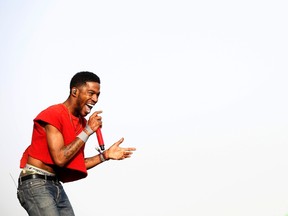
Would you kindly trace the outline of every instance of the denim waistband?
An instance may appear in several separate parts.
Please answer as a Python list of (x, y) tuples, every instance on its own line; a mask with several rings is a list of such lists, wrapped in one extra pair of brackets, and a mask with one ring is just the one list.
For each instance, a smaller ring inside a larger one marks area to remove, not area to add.
[(18, 179), (18, 183), (20, 184), (25, 181), (31, 179), (41, 179), (45, 180), (56, 181), (58, 182), (58, 178), (56, 176), (52, 176), (37, 174), (29, 174), (31, 175), (22, 176), (21, 178), (21, 175)]

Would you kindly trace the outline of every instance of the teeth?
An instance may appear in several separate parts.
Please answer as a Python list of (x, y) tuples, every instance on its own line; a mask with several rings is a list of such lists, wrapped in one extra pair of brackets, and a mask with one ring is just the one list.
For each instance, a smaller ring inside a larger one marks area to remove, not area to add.
[(94, 105), (92, 104), (86, 104), (88, 107), (92, 109)]

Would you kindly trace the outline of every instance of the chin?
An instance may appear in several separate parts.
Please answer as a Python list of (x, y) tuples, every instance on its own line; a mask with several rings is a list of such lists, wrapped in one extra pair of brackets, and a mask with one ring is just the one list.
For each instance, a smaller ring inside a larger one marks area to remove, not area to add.
[(84, 117), (88, 115), (89, 113), (90, 115), (90, 112), (86, 112), (84, 111), (82, 116)]
[(80, 115), (83, 117), (86, 117), (89, 113), (88, 114), (86, 113)]
[(86, 112), (83, 111), (79, 113), (79, 116), (84, 117), (88, 115)]

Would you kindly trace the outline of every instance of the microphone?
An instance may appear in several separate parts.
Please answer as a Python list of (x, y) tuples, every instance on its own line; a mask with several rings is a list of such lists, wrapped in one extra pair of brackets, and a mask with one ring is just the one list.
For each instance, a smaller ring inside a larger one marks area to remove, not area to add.
[(105, 149), (104, 142), (102, 135), (102, 133), (100, 127), (96, 130), (96, 134), (99, 146), (102, 151), (106, 150)]

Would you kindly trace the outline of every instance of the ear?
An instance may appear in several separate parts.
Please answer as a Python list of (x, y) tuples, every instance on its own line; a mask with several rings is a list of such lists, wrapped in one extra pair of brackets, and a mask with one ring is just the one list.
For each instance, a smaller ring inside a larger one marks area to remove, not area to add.
[(77, 88), (73, 88), (71, 92), (72, 95), (75, 96), (76, 96), (77, 92)]

